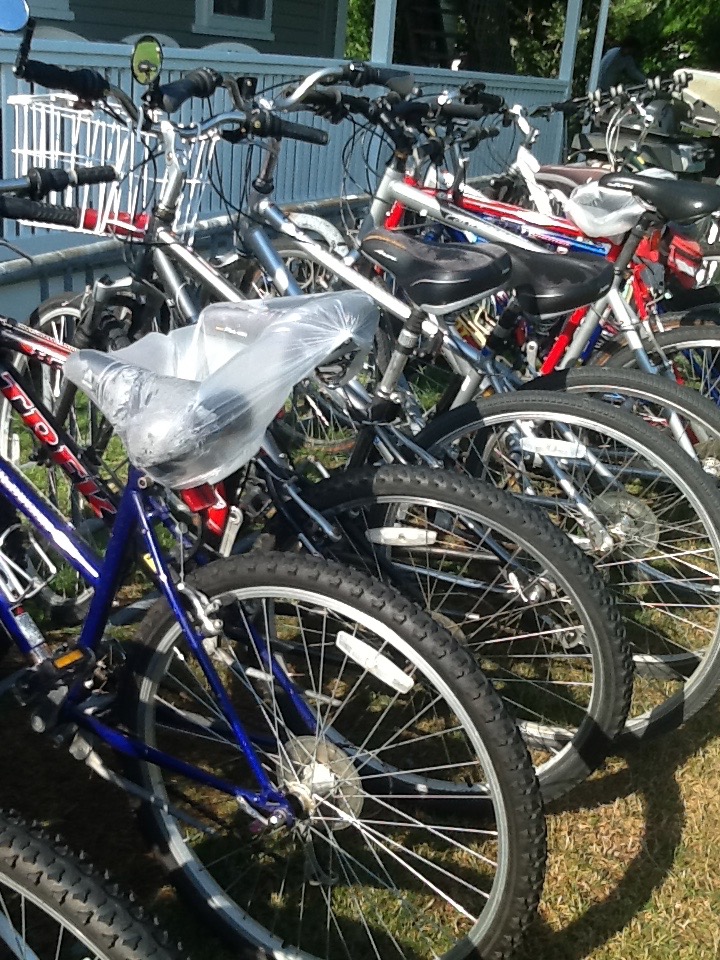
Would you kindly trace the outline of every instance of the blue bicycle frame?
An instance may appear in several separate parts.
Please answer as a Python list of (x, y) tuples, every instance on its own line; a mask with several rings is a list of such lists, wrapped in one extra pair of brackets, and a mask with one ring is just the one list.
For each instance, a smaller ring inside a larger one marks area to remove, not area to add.
[[(61, 710), (61, 720), (72, 722), (98, 736), (115, 750), (127, 756), (152, 763), (230, 795), (250, 805), (263, 815), (281, 815), (285, 823), (293, 822), (292, 810), (285, 797), (275, 791), (259, 760), (254, 745), (268, 740), (250, 736), (241, 723), (198, 633), (190, 621), (153, 528), (153, 520), (161, 520), (161, 507), (147, 494), (148, 480), (139, 470), (131, 468), (127, 484), (119, 502), (105, 556), (101, 559), (85, 544), (62, 516), (26, 479), (16, 466), (0, 458), (0, 491), (29, 521), (94, 591), (89, 610), (76, 645), (84, 652), (97, 653), (107, 625), (113, 601), (122, 581), (127, 559), (139, 534), (154, 566), (156, 585), (166, 600), (215, 697), (229, 735), (247, 759), (257, 784), (257, 791), (246, 790), (120, 732), (83, 709), (83, 699), (88, 694), (81, 682), (72, 686)], [(288, 697), (302, 722), (312, 731), (317, 720), (286, 673), (271, 654), (269, 643), (248, 626), (247, 639)], [(50, 658), (50, 652), (27, 636), (13, 611), (20, 608), (0, 591), (0, 620), (20, 650), (37, 661)]]

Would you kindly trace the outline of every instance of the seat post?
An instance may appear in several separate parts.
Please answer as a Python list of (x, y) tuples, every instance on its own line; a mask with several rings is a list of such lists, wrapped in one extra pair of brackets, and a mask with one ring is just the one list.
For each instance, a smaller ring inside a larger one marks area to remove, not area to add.
[(632, 260), (639, 245), (649, 231), (664, 222), (655, 211), (647, 211), (640, 218), (631, 231), (615, 263), (614, 270), (616, 278), (621, 278)]
[(413, 307), (410, 317), (404, 322), (395, 344), (387, 367), (380, 384), (376, 391), (376, 397), (385, 400), (394, 400), (397, 386), (409, 358), (415, 351), (419, 343), (422, 331), (423, 315), (417, 308)]

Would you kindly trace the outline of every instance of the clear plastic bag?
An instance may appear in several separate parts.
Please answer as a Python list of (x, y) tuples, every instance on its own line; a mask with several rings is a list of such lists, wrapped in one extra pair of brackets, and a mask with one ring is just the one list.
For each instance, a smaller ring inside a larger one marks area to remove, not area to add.
[(178, 489), (221, 480), (250, 459), (260, 448), (265, 430), (297, 383), (311, 376), (320, 364), (353, 354), (355, 362), (344, 369), (346, 380), (370, 349), (378, 320), (378, 308), (368, 296), (355, 290), (337, 293), (209, 306), (202, 311), (198, 324), (163, 335), (154, 332), (128, 347), (110, 354), (84, 349), (66, 360), (64, 374), (90, 397), (115, 428), (125, 445), (131, 462), (160, 483)]
[(578, 186), (564, 202), (565, 213), (587, 237), (615, 239), (620, 238), (634, 226), (647, 207), (629, 192), (602, 187), (596, 181)]

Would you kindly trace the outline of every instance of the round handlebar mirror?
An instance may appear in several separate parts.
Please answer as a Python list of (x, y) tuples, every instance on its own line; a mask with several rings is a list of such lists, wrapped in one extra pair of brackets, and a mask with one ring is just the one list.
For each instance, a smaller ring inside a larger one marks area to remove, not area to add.
[(146, 35), (141, 37), (136, 41), (131, 59), (131, 68), (134, 79), (140, 84), (146, 86), (154, 82), (159, 75), (163, 60), (163, 52), (159, 41), (153, 35)]
[(7, 32), (14, 32), (23, 29), (27, 24), (29, 17), (29, 10), (26, 0), (4, 0), (4, 2), (0, 7), (0, 31)]

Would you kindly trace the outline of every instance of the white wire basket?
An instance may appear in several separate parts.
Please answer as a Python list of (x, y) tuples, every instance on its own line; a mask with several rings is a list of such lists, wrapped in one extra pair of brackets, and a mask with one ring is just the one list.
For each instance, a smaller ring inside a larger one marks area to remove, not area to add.
[[(7, 98), (15, 113), (14, 161), (15, 177), (24, 176), (31, 167), (57, 167), (67, 169), (86, 166), (112, 165), (120, 178), (116, 182), (72, 187), (50, 198), (54, 204), (80, 207), (82, 214), (78, 232), (94, 234), (115, 234), (125, 239), (140, 238), (166, 177), (166, 166), (157, 137), (140, 133), (130, 124), (104, 110), (88, 108), (70, 94), (51, 93), (35, 95), (17, 95)], [(187, 176), (174, 225), (175, 232), (191, 242), (201, 208), (215, 149), (215, 140), (197, 139), (184, 143)], [(33, 226), (67, 230), (65, 226), (56, 227), (31, 221), (22, 221)]]

